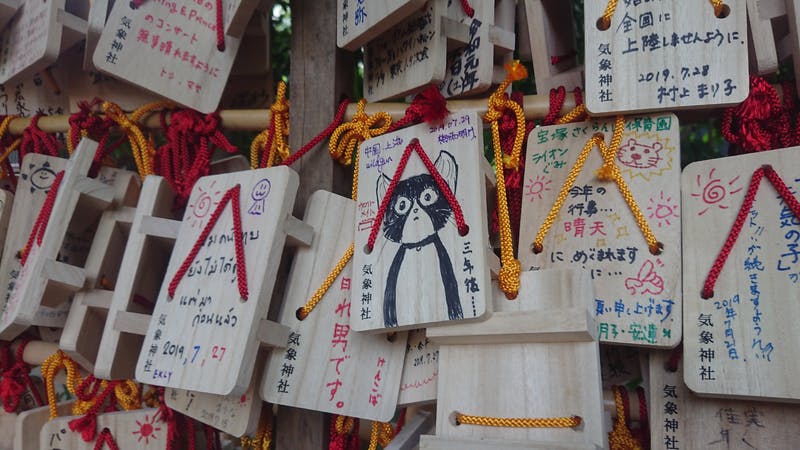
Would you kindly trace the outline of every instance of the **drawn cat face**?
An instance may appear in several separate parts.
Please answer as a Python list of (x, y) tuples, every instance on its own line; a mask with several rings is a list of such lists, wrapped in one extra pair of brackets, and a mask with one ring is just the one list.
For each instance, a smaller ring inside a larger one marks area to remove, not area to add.
[(635, 139), (631, 138), (627, 143), (621, 146), (617, 152), (617, 158), (622, 164), (628, 167), (640, 169), (644, 169), (656, 167), (662, 159), (660, 153), (663, 147), (661, 143), (656, 142), (649, 146), (647, 145), (638, 143)]
[[(452, 208), (431, 175), (425, 173), (399, 181), (388, 204), (383, 224), (384, 236), (390, 241), (403, 244), (417, 244), (441, 230), (453, 214)], [(452, 191), (454, 191), (457, 175), (457, 166), (453, 157), (449, 153), (442, 151), (434, 164)], [(383, 198), (390, 180), (386, 175), (382, 175), (378, 180), (377, 192), (379, 201)]]

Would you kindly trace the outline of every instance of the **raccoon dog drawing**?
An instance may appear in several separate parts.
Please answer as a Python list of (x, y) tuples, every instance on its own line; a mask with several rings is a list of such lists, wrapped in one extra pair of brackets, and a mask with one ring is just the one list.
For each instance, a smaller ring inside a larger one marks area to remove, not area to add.
[[(428, 253), (431, 249), (435, 250), (436, 261), (419, 261), (438, 271), (443, 285), (449, 320), (464, 318), (459, 296), (459, 288), (455, 276), (451, 260), (438, 234), (444, 227), (453, 214), (452, 208), (431, 175), (426, 173), (399, 181), (388, 204), (383, 223), (383, 233), (387, 240), (401, 244), (391, 263), (385, 286), (383, 309), (385, 326), (392, 327), (397, 326), (397, 289), (398, 277), (403, 267), (414, 254)], [(458, 167), (454, 158), (450, 153), (441, 150), (434, 165), (448, 185), (455, 195)], [(390, 178), (382, 174), (377, 181), (377, 199), (382, 200), (390, 182)]]

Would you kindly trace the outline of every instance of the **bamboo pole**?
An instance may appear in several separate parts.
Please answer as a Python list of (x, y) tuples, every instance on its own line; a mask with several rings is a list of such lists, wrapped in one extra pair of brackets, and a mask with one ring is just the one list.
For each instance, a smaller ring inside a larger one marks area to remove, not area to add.
[[(241, 110), (220, 110), (223, 128), (234, 131), (258, 131), (268, 128), (270, 115), (269, 110), (259, 109), (243, 109)], [(549, 95), (526, 95), (523, 101), (526, 119), (540, 119), (545, 117), (550, 110)], [(42, 116), (39, 121), (39, 128), (46, 133), (66, 132), (69, 128), (68, 115), (56, 115), (52, 116)], [(454, 100), (447, 101), (447, 106), (450, 111), (460, 111), (473, 110), (482, 114), (487, 111), (487, 98)], [(394, 120), (400, 119), (404, 115), (408, 104), (396, 102), (390, 103), (367, 103), (365, 111), (368, 115), (380, 111), (388, 112)], [(30, 123), (30, 118), (19, 118), (11, 121), (8, 130), (12, 135), (21, 135), (23, 131)], [(160, 128), (160, 120), (158, 114), (152, 114), (144, 118), (142, 125), (146, 128), (155, 129)], [(576, 106), (573, 94), (568, 93), (559, 116), (565, 114)], [(355, 102), (347, 107), (346, 120), (351, 120), (356, 110)]]

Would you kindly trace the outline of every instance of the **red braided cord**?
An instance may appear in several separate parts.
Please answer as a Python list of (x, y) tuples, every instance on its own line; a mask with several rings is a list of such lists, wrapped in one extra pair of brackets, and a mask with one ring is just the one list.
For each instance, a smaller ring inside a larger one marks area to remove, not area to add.
[(99, 434), (94, 446), (94, 450), (101, 450), (104, 444), (107, 445), (110, 450), (120, 450), (112, 435), (111, 431), (106, 427)]
[(468, 0), (461, 0), (461, 5), (463, 10), (466, 15), (470, 17), (474, 17), (474, 10), (471, 6)]
[[(526, 146), (524, 141), (527, 139), (527, 121), (526, 124), (526, 132), (523, 138), (523, 154), (520, 155), (519, 167), (517, 169), (509, 168), (504, 168), (504, 177), (509, 214), (514, 242), (518, 239), (520, 222), (522, 199), (522, 175), (524, 167), (524, 150)], [(505, 155), (511, 155), (513, 151), (513, 145), (517, 130), (516, 118), (512, 110), (506, 109), (500, 119), (499, 125), (500, 139), (501, 147)], [(499, 220), (497, 207), (496, 206), (492, 214), (491, 232), (494, 233), (499, 233)], [(523, 94), (519, 92), (515, 92), (511, 96), (512, 100), (516, 102), (522, 107)]]
[(780, 96), (772, 85), (763, 78), (755, 76), (750, 76), (750, 94), (744, 102), (723, 112), (721, 131), (725, 139), (741, 148), (745, 152), (763, 151), (779, 147), (789, 138), (785, 137), (789, 132), (788, 118), (782, 119), (784, 107), (781, 103)]
[(192, 248), (170, 282), (168, 289), (169, 297), (173, 298), (177, 287), (183, 277), (193, 262), (197, 254), (224, 210), (229, 201), (232, 206), (234, 239), (237, 264), (236, 270), (239, 293), (242, 300), (245, 301), (248, 299), (248, 293), (246, 265), (242, 235), (241, 213), (240, 208), (240, 185), (238, 184), (231, 188), (224, 194)]
[(44, 202), (31, 230), (29, 237), (25, 246), (21, 252), (21, 265), (25, 265), (33, 245), (34, 241), (40, 246), (49, 221), (57, 194), (64, 175), (64, 171), (60, 171), (56, 176), (48, 192)]
[(157, 388), (159, 399), (159, 407), (156, 414), (160, 417), (161, 421), (167, 424), (166, 450), (173, 450), (179, 438), (179, 427), (177, 421), (177, 413), (166, 405), (165, 398), (165, 390), (162, 386)]
[(759, 188), (761, 179), (765, 176), (775, 188), (796, 217), (800, 220), (800, 204), (771, 165), (764, 165), (754, 171), (742, 205), (724, 244), (710, 270), (702, 289), (701, 296), (704, 300), (714, 296), (714, 286), (734, 246), (752, 206)]
[(418, 139), (414, 137), (405, 149), (400, 160), (386, 192), (380, 204), (377, 215), (380, 220), (374, 220), (368, 240), (367, 246), (370, 252), (374, 247), (374, 245), (381, 224), (382, 224), (390, 200), (410, 157), (412, 150), (416, 152), (431, 175), (453, 210), (455, 220), (459, 233), (463, 236), (468, 233), (469, 228), (465, 222), (461, 208), (455, 196), (447, 184), (433, 164), (420, 144)]
[(668, 359), (665, 365), (665, 369), (670, 372), (677, 372), (680, 360), (682, 356), (683, 350), (683, 343), (681, 342), (672, 350)]
[(623, 403), (623, 409), (625, 417), (622, 418), (629, 429), (630, 427), (630, 420), (631, 422), (630, 413), (630, 406), (628, 392), (626, 387), (620, 385), (618, 387), (620, 391), (622, 403)]
[[(349, 103), (349, 99), (344, 99), (340, 104), (332, 122), (329, 126), (298, 150), (283, 161), (281, 165), (289, 166), (304, 156), (309, 151), (331, 135), (336, 128), (343, 122), (347, 107)], [(265, 164), (265, 160), (262, 160), (262, 164)], [(271, 140), (272, 133), (270, 133), (270, 138)], [(271, 147), (271, 142), (269, 144)]]
[(8, 359), (3, 364), (11, 364), (7, 369), (3, 371), (0, 381), (0, 397), (5, 411), (11, 413), (16, 411), (23, 396), (26, 390), (30, 391), (37, 405), (41, 406), (45, 404), (36, 386), (30, 376), (31, 366), (24, 362), (23, 356), (25, 347), (30, 340), (26, 338), (21, 340), (15, 354), (15, 359), (12, 365), (10, 361), (10, 350), (7, 350), (6, 355)]
[(84, 378), (78, 386), (75, 394), (78, 399), (82, 401), (86, 402), (90, 401), (95, 398), (103, 380), (98, 379), (91, 373), (85, 378)]
[(359, 437), (359, 419), (355, 418), (353, 428), (349, 434), (339, 434), (336, 430), (336, 425), (337, 415), (332, 415), (329, 431), (329, 450), (360, 450), (361, 448)]
[(646, 450), (651, 447), (650, 438), (649, 418), (647, 404), (647, 396), (643, 387), (639, 386), (637, 389), (637, 393), (639, 400), (639, 433), (641, 437), (640, 441), (642, 448)]
[(196, 423), (194, 419), (190, 417), (181, 414), (180, 416), (181, 420), (185, 422), (185, 426), (187, 442), (187, 450), (196, 450), (196, 438), (195, 433)]
[(580, 106), (583, 102), (583, 96), (582, 89), (578, 86), (576, 86), (573, 91), (573, 93), (575, 101), (576, 106)]
[(542, 121), (542, 125), (551, 125), (555, 124), (566, 100), (566, 91), (563, 85), (550, 90), (549, 104), (550, 104), (549, 112)]
[(166, 143), (158, 149), (154, 169), (155, 173), (164, 176), (176, 192), (176, 208), (183, 207), (188, 199), (196, 181), (209, 173), (211, 157), (215, 148), (219, 148), (228, 153), (237, 153), (238, 149), (230, 143), (219, 128), (221, 122), (218, 113), (212, 113), (204, 116), (194, 110), (185, 109), (172, 112), (170, 123), (165, 132)]
[(80, 432), (82, 439), (86, 442), (90, 442), (94, 440), (97, 434), (97, 416), (106, 400), (113, 392), (119, 382), (118, 379), (107, 383), (106, 388), (101, 391), (98, 396), (94, 398), (92, 406), (89, 409), (82, 417), (71, 420), (68, 424), (71, 430), (75, 432)]
[(423, 121), (427, 123), (440, 123), (449, 113), (446, 103), (446, 99), (444, 98), (436, 85), (430, 85), (418, 94), (407, 108), (404, 117), (399, 120), (394, 122), (386, 132), (392, 132), (405, 127), (409, 125), (419, 123)]
[(572, 52), (562, 55), (554, 55), (550, 57), (550, 61), (551, 65), (556, 65), (562, 62), (571, 58), (577, 54), (574, 50)]
[(396, 425), (394, 431), (394, 436), (396, 436), (400, 433), (406, 422), (407, 408), (402, 408), (400, 411)]
[(222, 0), (216, 0), (216, 24), (217, 46), (218, 50), (222, 53), (225, 49), (224, 29), (223, 12), (223, 7)]
[(46, 133), (39, 128), (38, 123), (43, 114), (39, 113), (32, 117), (29, 126), (23, 130), (22, 140), (20, 145), (19, 152), (20, 161), (29, 153), (46, 154), (52, 156), (58, 156), (59, 142), (55, 136)]

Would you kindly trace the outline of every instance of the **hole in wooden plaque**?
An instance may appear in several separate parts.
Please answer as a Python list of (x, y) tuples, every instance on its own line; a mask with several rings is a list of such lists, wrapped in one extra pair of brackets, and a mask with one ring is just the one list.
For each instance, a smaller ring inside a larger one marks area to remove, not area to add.
[(727, 4), (723, 4), (722, 8), (719, 14), (715, 14), (717, 18), (723, 19), (729, 16), (731, 11), (730, 7)]
[(611, 24), (610, 19), (606, 19), (603, 17), (601, 17), (597, 20), (596, 25), (597, 29), (601, 31), (605, 31), (609, 29)]

